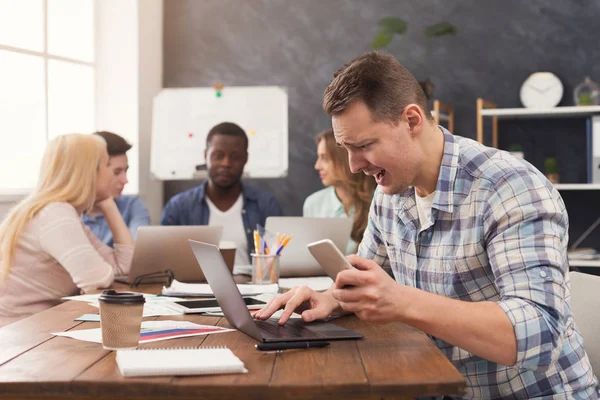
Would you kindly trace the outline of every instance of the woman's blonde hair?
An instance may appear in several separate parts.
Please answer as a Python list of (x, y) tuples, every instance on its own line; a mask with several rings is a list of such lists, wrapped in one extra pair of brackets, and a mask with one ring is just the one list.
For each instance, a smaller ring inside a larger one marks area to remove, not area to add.
[(48, 142), (42, 161), (38, 183), (32, 194), (13, 207), (0, 225), (0, 280), (5, 280), (8, 276), (14, 257), (15, 250), (25, 226), (38, 212), (51, 203), (60, 202), (66, 202), (79, 210), (91, 211), (96, 197), (96, 184), (98, 167), (103, 156), (107, 156), (106, 143), (99, 135), (69, 134), (60, 136)]
[(360, 243), (367, 225), (369, 209), (376, 186), (376, 182), (372, 176), (368, 176), (363, 173), (353, 174), (350, 169), (348, 154), (346, 150), (342, 147), (337, 145), (335, 139), (333, 131), (330, 129), (319, 133), (316, 137), (317, 146), (323, 140), (326, 148), (327, 155), (333, 165), (333, 176), (334, 182), (333, 186), (339, 186), (344, 188), (350, 192), (355, 214), (351, 233), (351, 237), (355, 242)]

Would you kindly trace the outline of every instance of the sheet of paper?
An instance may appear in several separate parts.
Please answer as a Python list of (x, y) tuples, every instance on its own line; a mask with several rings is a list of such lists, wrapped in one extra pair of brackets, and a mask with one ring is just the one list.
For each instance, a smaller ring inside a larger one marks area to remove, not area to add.
[[(90, 303), (97, 303), (99, 298), (101, 294), (99, 293), (97, 294), (88, 294), (72, 296), (64, 297), (63, 296), (62, 300), (67, 300), (82, 301)], [(139, 294), (143, 294), (147, 302), (148, 300), (158, 297), (157, 295), (141, 293)]]
[(100, 318), (99, 314), (85, 314), (75, 319), (74, 320), (74, 321), (93, 322), (100, 322)]
[(170, 306), (171, 302), (149, 302), (144, 305), (143, 313), (143, 317), (160, 316), (177, 315), (181, 315), (184, 313)]
[[(142, 323), (139, 344), (185, 337), (203, 335), (233, 331), (234, 330), (215, 326), (197, 324), (187, 321), (174, 321), (168, 320), (166, 321), (146, 321)], [(50, 333), (53, 335), (72, 338), (79, 340), (98, 343), (102, 343), (102, 336), (100, 327), (94, 329), (78, 330)]]
[(324, 291), (328, 289), (333, 285), (334, 281), (330, 277), (326, 276), (316, 277), (292, 278), (280, 278), (279, 285), (281, 289), (290, 289), (297, 286), (307, 286), (312, 289), (316, 291)]
[[(212, 296), (213, 294), (212, 290), (208, 284), (196, 284), (184, 283), (174, 280), (169, 287), (163, 287), (162, 294), (166, 296)], [(277, 284), (263, 285), (239, 284), (237, 286), (242, 296), (251, 296), (266, 293), (277, 293), (279, 288)]]
[[(144, 305), (143, 313), (143, 317), (161, 316), (170, 315), (182, 315), (182, 312), (171, 306), (174, 301), (184, 300), (185, 299), (174, 297), (168, 297), (146, 294), (144, 294), (146, 302)], [(67, 300), (84, 301), (94, 307), (99, 308), (98, 298), (100, 294), (92, 294), (90, 295), (85, 295), (66, 297), (62, 299)]]
[[(143, 317), (163, 316), (176, 315), (181, 315), (184, 313), (171, 306), (172, 302), (149, 302), (144, 304), (143, 313)], [(99, 303), (88, 303), (92, 306), (99, 308)], [(84, 314), (87, 315), (99, 315), (97, 314)]]

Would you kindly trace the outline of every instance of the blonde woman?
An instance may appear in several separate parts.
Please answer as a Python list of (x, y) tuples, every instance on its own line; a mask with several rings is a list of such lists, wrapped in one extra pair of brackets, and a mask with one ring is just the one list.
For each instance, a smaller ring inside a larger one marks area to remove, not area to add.
[(317, 160), (314, 167), (319, 173), (320, 178), (325, 188), (310, 195), (304, 202), (303, 217), (353, 217), (351, 236), (346, 251), (346, 255), (356, 252), (367, 225), (369, 208), (376, 185), (374, 178), (361, 173), (353, 174), (350, 170), (347, 151), (336, 144), (335, 138), (332, 130), (327, 130), (318, 134), (316, 138), (317, 146)]
[[(0, 327), (58, 304), (61, 297), (109, 286), (113, 281), (115, 275), (126, 275), (129, 270), (133, 249), (133, 240), (110, 193), (110, 187), (112, 176), (105, 141), (97, 135), (71, 134), (57, 137), (48, 143), (42, 162), (38, 185), (34, 192), (11, 210), (0, 226)], [(81, 213), (91, 210), (94, 206), (100, 209), (106, 218), (114, 237), (115, 248), (110, 248), (97, 239), (81, 221)]]

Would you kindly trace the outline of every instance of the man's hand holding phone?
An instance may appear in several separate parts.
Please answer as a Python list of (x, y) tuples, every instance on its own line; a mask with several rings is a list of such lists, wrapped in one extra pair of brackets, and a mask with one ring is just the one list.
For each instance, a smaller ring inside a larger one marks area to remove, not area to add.
[(337, 275), (334, 286), (331, 291), (333, 298), (337, 300), (344, 311), (355, 313), (360, 319), (378, 322), (387, 322), (400, 320), (400, 313), (406, 310), (408, 298), (403, 298), (403, 292), (411, 289), (397, 283), (375, 262), (353, 255), (347, 257), (349, 262), (356, 269), (340, 271)]
[(354, 312), (360, 319), (382, 322), (398, 320), (398, 314), (406, 305), (406, 301), (398, 301), (402, 291), (410, 289), (396, 283), (376, 262), (353, 255), (345, 257), (330, 240), (326, 239), (308, 245), (309, 251), (331, 278), (335, 281), (333, 286), (324, 293), (316, 292), (306, 286), (296, 287), (285, 293), (269, 301), (265, 307), (254, 314), (256, 319), (268, 319), (273, 313), (283, 307), (284, 311), (279, 321), (280, 324), (285, 324), (293, 312), (300, 313), (306, 322), (327, 318), (332, 314), (340, 311), (345, 312)]
[(345, 257), (331, 240), (327, 239), (308, 244), (308, 249), (324, 270), (336, 282), (325, 294), (331, 294), (339, 303), (339, 307), (346, 312), (354, 312), (360, 319), (385, 322), (399, 319), (397, 314), (405, 309), (406, 300), (399, 302), (398, 294), (409, 288), (397, 284), (376, 262), (353, 255)]

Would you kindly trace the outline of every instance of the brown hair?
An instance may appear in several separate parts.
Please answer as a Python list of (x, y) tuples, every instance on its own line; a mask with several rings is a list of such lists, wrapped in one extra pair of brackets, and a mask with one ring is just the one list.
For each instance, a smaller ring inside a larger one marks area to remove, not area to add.
[(341, 186), (350, 192), (355, 214), (351, 234), (351, 238), (358, 243), (360, 243), (367, 225), (369, 209), (376, 185), (376, 183), (373, 177), (360, 172), (356, 174), (352, 173), (349, 166), (349, 160), (347, 151), (342, 147), (337, 145), (335, 139), (333, 131), (330, 129), (319, 133), (316, 137), (316, 143), (325, 142), (326, 151), (329, 158), (334, 166), (334, 172), (335, 186)]
[(324, 93), (323, 106), (328, 115), (333, 116), (343, 113), (351, 103), (357, 100), (362, 100), (371, 112), (375, 121), (380, 121), (396, 125), (399, 121), (403, 109), (409, 104), (413, 103), (418, 105), (423, 111), (425, 118), (432, 120), (427, 99), (420, 85), (409, 71), (405, 68), (391, 55), (383, 52), (376, 51), (367, 53), (352, 60), (337, 71)]
[(110, 157), (122, 155), (132, 148), (132, 145), (127, 142), (124, 138), (114, 133), (106, 131), (99, 131), (94, 134), (100, 136), (106, 141), (108, 154)]

